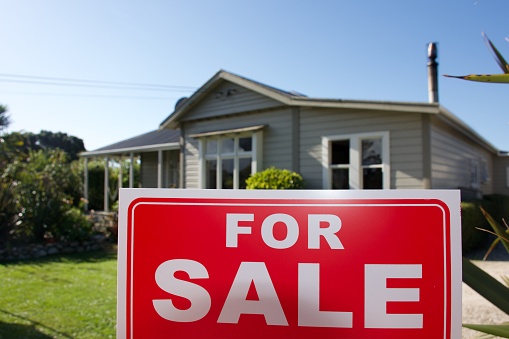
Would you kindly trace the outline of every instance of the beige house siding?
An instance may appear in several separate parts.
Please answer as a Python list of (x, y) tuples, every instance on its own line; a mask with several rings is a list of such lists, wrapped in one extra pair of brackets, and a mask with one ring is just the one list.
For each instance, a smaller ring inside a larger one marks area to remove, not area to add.
[(300, 171), (306, 182), (306, 188), (313, 189), (322, 189), (323, 177), (321, 137), (325, 136), (346, 135), (352, 134), (388, 131), (389, 133), (391, 172), (391, 188), (422, 188), (422, 144), (421, 137), (422, 131), (420, 115), (413, 113), (391, 113), (310, 108), (302, 108), (300, 112), (300, 121), (301, 125), (300, 136)]
[[(475, 190), (481, 189), (484, 194), (491, 194), (493, 191), (492, 187), (493, 179), (488, 177), (483, 178), (483, 167), (486, 167), (488, 173), (492, 173), (493, 164), (492, 159), (493, 155), (483, 148), (471, 141), (443, 122), (437, 119), (433, 119), (431, 129), (432, 159), (432, 188), (437, 189), (452, 189), (463, 188)], [(471, 177), (473, 169), (476, 163), (479, 165), (480, 187), (472, 186)]]
[(215, 119), (195, 121), (189, 121), (184, 124), (186, 133), (185, 150), (185, 168), (186, 172), (185, 179), (185, 188), (199, 188), (200, 183), (199, 178), (200, 173), (199, 168), (199, 140), (189, 137), (189, 135), (197, 134), (207, 132), (226, 130), (261, 125), (265, 125), (263, 132), (263, 151), (262, 168), (273, 166), (280, 168), (292, 168), (292, 134), (290, 130), (290, 123), (292, 120), (292, 108), (287, 108), (261, 112), (245, 114), (241, 114)]
[(493, 193), (509, 195), (509, 156), (502, 156), (498, 157), (495, 157), (493, 169)]
[(281, 106), (279, 102), (232, 83), (224, 82), (215, 88), (203, 98), (182, 118), (182, 121), (186, 121), (213, 117), (214, 118), (227, 115), (254, 110), (261, 110)]

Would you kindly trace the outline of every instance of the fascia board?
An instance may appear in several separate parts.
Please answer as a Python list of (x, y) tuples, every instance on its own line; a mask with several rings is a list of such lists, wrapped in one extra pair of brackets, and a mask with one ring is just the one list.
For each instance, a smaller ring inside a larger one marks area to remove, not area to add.
[(133, 147), (114, 149), (108, 150), (92, 151), (79, 153), (80, 157), (92, 157), (97, 156), (116, 155), (132, 153), (139, 153), (155, 151), (162, 150), (177, 150), (180, 148), (179, 143), (166, 143), (164, 144), (147, 145), (145, 146)]

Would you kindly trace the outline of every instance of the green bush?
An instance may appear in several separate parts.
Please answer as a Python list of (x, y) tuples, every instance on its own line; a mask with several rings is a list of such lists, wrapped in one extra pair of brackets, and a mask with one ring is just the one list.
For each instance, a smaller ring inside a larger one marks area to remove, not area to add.
[(503, 219), (509, 222), (509, 196), (504, 195), (500, 194), (493, 194), (491, 195), (486, 195), (484, 198), (484, 202), (483, 206), (489, 213), (497, 222), (501, 223)]
[(263, 171), (252, 174), (246, 181), (247, 189), (302, 189), (304, 185), (303, 179), (301, 175), (295, 172), (288, 170), (271, 167)]
[(480, 208), (482, 201), (461, 202), (461, 209), (462, 245), (463, 254), (479, 248), (486, 243), (487, 233), (477, 229), (475, 227), (487, 229), (488, 224), (481, 211)]
[(57, 232), (56, 237), (60, 240), (69, 241), (83, 241), (89, 238), (92, 232), (93, 224), (81, 210), (77, 208), (73, 207), (63, 214), (62, 219), (59, 224), (56, 231)]
[[(29, 151), (27, 158), (20, 161), (15, 161), (7, 166), (3, 175), (6, 180), (12, 182), (12, 199), (15, 203), (17, 221), (9, 232), (10, 237), (6, 241), (23, 242), (42, 242), (52, 240), (60, 240), (69, 236), (62, 228), (67, 224), (66, 218), (76, 219), (75, 213), (80, 212), (77, 208), (81, 202), (82, 180), (72, 169), (66, 159), (66, 153), (60, 150), (38, 151)], [(77, 210), (68, 214), (73, 207)]]
[(490, 229), (490, 226), (488, 222), (481, 212), (481, 207), (485, 209), (496, 220), (500, 222), (503, 220), (509, 220), (509, 196), (498, 194), (494, 194), (492, 195), (486, 195), (482, 200), (468, 201), (463, 201), (461, 204), (462, 216), (462, 239), (463, 253), (468, 253), (473, 250), (481, 248), (486, 245), (495, 238), (494, 236), (475, 228)]

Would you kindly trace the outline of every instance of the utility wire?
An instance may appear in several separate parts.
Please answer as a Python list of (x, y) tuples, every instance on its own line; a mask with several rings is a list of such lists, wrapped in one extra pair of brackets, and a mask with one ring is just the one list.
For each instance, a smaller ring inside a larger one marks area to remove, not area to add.
[[(119, 89), (142, 90), (165, 91), (178, 91), (187, 92), (195, 90), (197, 87), (170, 85), (151, 84), (143, 83), (130, 83), (126, 82), (104, 81), (81, 79), (65, 78), (51, 77), (33, 76), (12, 74), (0, 73), (0, 82), (23, 83), (30, 84), (75, 87), (85, 87), (102, 88)], [(12, 78), (10, 79), (2, 79), (4, 78)]]
[(4, 91), (0, 90), (0, 93), (14, 94), (19, 95), (24, 95), (47, 96), (72, 97), (81, 97), (100, 98), (123, 99), (132, 99), (155, 100), (168, 100), (177, 99), (180, 97), (163, 97), (143, 96), (121, 95), (112, 95), (90, 94), (83, 94), (61, 93), (34, 92), (22, 92)]

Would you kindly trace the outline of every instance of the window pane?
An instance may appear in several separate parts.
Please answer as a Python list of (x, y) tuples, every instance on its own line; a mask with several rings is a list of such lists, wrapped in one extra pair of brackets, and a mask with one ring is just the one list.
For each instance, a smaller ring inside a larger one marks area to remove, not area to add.
[(382, 169), (380, 168), (364, 168), (363, 171), (363, 189), (381, 189), (383, 188), (383, 184)]
[(206, 179), (205, 187), (209, 189), (216, 189), (217, 187), (217, 179), (216, 181), (217, 175), (217, 161), (215, 160), (207, 160), (206, 163), (206, 176), (205, 181)]
[(376, 139), (368, 139), (362, 140), (362, 166), (377, 164), (382, 164), (382, 141), (381, 137)]
[(332, 189), (349, 189), (349, 169), (345, 168), (341, 168), (343, 169), (333, 169), (332, 174)]
[(225, 189), (233, 189), (234, 182), (233, 180), (233, 176), (234, 160), (232, 159), (223, 159), (222, 162), (222, 188)]
[(217, 140), (208, 140), (206, 143), (206, 154), (217, 154)]
[(341, 140), (337, 141), (333, 141), (331, 144), (332, 151), (331, 158), (331, 164), (349, 164), (350, 160), (350, 141), (348, 140)]
[(221, 153), (224, 154), (234, 153), (234, 139), (232, 138), (222, 139), (222, 148)]
[(252, 150), (252, 139), (251, 137), (247, 137), (245, 138), (239, 138), (239, 152), (251, 152)]
[(241, 189), (245, 189), (246, 187), (246, 180), (251, 174), (251, 158), (242, 158), (240, 159), (239, 160), (239, 188)]

